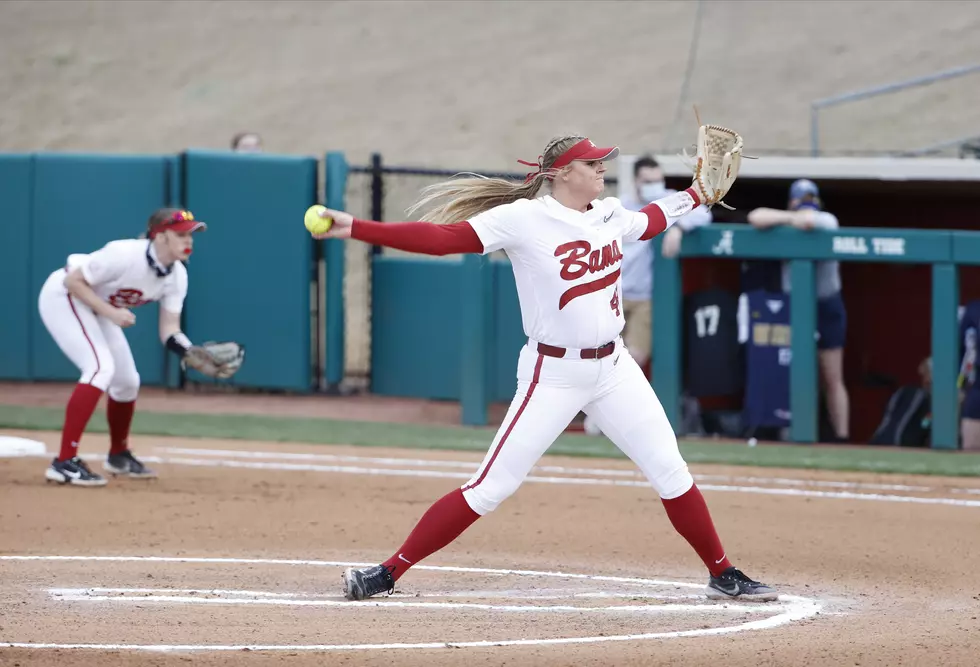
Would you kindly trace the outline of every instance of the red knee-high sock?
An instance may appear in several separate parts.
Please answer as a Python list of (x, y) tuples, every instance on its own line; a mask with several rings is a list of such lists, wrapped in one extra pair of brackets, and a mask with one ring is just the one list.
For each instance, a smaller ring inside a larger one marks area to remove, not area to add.
[(422, 517), (399, 550), (382, 564), (392, 569), (392, 576), (396, 581), (413, 565), (449, 544), (481, 516), (473, 511), (465, 500), (461, 489), (457, 488), (434, 503)]
[(59, 460), (67, 460), (77, 455), (79, 442), (86, 427), (102, 395), (102, 390), (92, 385), (78, 383), (75, 388), (67, 404), (63, 428)]
[(120, 454), (128, 449), (128, 438), (136, 401), (122, 402), (114, 400), (109, 396), (107, 410), (107, 418), (110, 436), (110, 455)]
[(671, 522), (677, 532), (688, 541), (702, 560), (712, 575), (716, 576), (731, 566), (717, 533), (705, 501), (697, 486), (693, 485), (690, 490), (678, 497), (662, 501)]

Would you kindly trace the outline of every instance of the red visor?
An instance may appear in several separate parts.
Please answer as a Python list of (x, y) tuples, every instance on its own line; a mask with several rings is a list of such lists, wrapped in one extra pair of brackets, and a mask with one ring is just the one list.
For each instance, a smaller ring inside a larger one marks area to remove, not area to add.
[(200, 221), (195, 220), (193, 215), (190, 211), (184, 210), (179, 210), (163, 221), (153, 226), (152, 231), (153, 234), (163, 231), (169, 230), (181, 233), (186, 232), (192, 232), (206, 229), (207, 225)]
[[(619, 147), (599, 148), (590, 139), (583, 139), (561, 154), (550, 169), (555, 170), (561, 169), (576, 160), (586, 161), (614, 159), (619, 153)], [(538, 167), (537, 171), (527, 174), (524, 183), (529, 182), (542, 171), (540, 164), (543, 157), (539, 156), (537, 163), (518, 160), (519, 163), (529, 166)]]
[(614, 159), (619, 153), (619, 147), (609, 147), (605, 148), (597, 147), (590, 139), (584, 139), (571, 147), (556, 160), (552, 167), (554, 169), (559, 169), (567, 165), (576, 160), (586, 161)]

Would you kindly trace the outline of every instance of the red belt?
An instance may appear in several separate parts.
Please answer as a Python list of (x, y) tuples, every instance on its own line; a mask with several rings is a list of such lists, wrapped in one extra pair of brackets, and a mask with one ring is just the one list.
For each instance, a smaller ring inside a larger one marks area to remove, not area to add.
[[(615, 340), (599, 347), (588, 349), (582, 349), (580, 352), (580, 358), (585, 359), (601, 359), (612, 354), (615, 348)], [(537, 343), (537, 350), (540, 354), (551, 357), (564, 358), (566, 353), (566, 348), (548, 345), (541, 343)]]

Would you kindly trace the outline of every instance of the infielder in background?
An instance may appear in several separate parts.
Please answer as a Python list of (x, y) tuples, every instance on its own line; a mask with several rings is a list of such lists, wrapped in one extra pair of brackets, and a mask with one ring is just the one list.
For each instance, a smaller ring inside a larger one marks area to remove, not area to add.
[(655, 393), (620, 338), (623, 323), (620, 270), (623, 242), (652, 238), (703, 203), (714, 204), (726, 191), (707, 189), (716, 197), (706, 201), (698, 185), (631, 212), (615, 198), (597, 199), (604, 188), (605, 161), (616, 157), (619, 148), (600, 148), (582, 136), (566, 136), (552, 140), (523, 184), (491, 178), (462, 178), (430, 186), (413, 209), (431, 222), (381, 223), (355, 219), (350, 214), (326, 209), (319, 215), (334, 219), (332, 228), (314, 238), (351, 238), (370, 243), (425, 254), (487, 253), (503, 249), (512, 262), (527, 342), (519, 355), (517, 393), (482, 464), (470, 481), (441, 498), (426, 512), (402, 546), (384, 564), (361, 570), (348, 568), (343, 575), (345, 597), (355, 601), (392, 589), (409, 568), (456, 539), (464, 530), (515, 492), (539, 459), (580, 410), (595, 419), (602, 431), (637, 464), (657, 492), (675, 529), (688, 541), (710, 572), (707, 595), (714, 599), (775, 600), (777, 591), (751, 579), (732, 566), (718, 536), (704, 500), (680, 454), (674, 432)]
[(103, 467), (111, 474), (147, 479), (157, 476), (133, 455), (128, 446), (128, 436), (141, 381), (123, 329), (132, 326), (137, 319), (130, 309), (159, 300), (159, 334), (166, 347), (203, 372), (213, 372), (202, 363), (198, 348), (194, 349), (180, 327), (180, 316), (188, 286), (187, 272), (181, 260), (190, 256), (193, 246), (193, 232), (207, 228), (188, 211), (164, 207), (150, 215), (146, 239), (114, 240), (91, 254), (70, 254), (64, 267), (53, 272), (45, 282), (39, 295), (38, 308), (44, 325), (66, 356), (80, 369), (81, 376), (67, 404), (59, 455), (52, 461), (44, 476), (51, 481), (81, 486), (104, 486), (107, 480), (92, 471), (78, 455), (79, 441), (104, 391), (108, 393), (107, 418), (112, 446)]

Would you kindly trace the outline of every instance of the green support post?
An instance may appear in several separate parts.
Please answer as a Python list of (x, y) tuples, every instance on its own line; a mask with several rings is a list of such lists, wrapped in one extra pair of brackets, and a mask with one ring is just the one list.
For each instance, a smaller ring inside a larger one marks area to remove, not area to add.
[(652, 357), (652, 383), (668, 418), (675, 430), (679, 427), (679, 411), (682, 383), (682, 286), (680, 263), (676, 258), (664, 258), (660, 253), (661, 237), (654, 239), (654, 263)]
[[(326, 303), (326, 351), (325, 376), (328, 387), (335, 388), (343, 381), (345, 366), (345, 326), (344, 301), (345, 241), (338, 239), (329, 239), (324, 241), (325, 249), (326, 273), (325, 299)], [(345, 210), (345, 197), (348, 168), (343, 152), (330, 152), (326, 154), (325, 173), (325, 206), (337, 210)]]
[(791, 282), (792, 286), (790, 302), (791, 346), (790, 385), (790, 405), (792, 417), (790, 429), (790, 440), (800, 443), (813, 443), (817, 441), (817, 393), (816, 332), (816, 296), (814, 263), (805, 259), (793, 259), (791, 263)]
[(470, 426), (485, 426), (488, 422), (491, 334), (490, 330), (492, 299), (492, 268), (486, 255), (467, 254), (463, 257), (460, 303), (462, 337), (461, 341), (460, 386), (461, 394), (462, 424)]
[(932, 419), (932, 449), (958, 449), (958, 394), (957, 381), (959, 348), (957, 320), (957, 311), (959, 296), (958, 271), (955, 265), (946, 263), (932, 265), (931, 343), (933, 364), (931, 397)]

